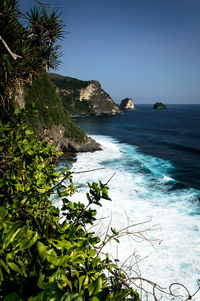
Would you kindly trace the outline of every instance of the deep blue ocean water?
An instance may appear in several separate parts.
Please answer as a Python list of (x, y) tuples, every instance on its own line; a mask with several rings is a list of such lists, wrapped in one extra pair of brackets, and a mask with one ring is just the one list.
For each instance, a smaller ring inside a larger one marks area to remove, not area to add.
[[(200, 277), (200, 159), (200, 105), (169, 105), (167, 110), (153, 110), (151, 105), (137, 105), (135, 110), (116, 116), (92, 116), (75, 118), (75, 120), (83, 130), (102, 145), (102, 151), (90, 153), (79, 153), (71, 163), (71, 171), (81, 171), (99, 168), (99, 170), (93, 172), (74, 175), (74, 182), (77, 187), (78, 193), (74, 196), (84, 203), (88, 182), (101, 180), (105, 183), (114, 175), (109, 184), (112, 202), (103, 201), (103, 207), (98, 210), (98, 217), (107, 217), (112, 216), (112, 226), (119, 229), (131, 224), (138, 225), (133, 227), (137, 233), (142, 232), (153, 244), (137, 236), (133, 239), (125, 237), (119, 245), (112, 245), (108, 251), (114, 258), (118, 257), (121, 263), (132, 253), (136, 254), (132, 264), (137, 263), (134, 267), (142, 276), (158, 283), (163, 287), (167, 287), (173, 282), (180, 282), (187, 286), (192, 293), (197, 287), (197, 281)], [(102, 219), (101, 231), (106, 229), (110, 219)], [(62, 161), (61, 167), (68, 162)], [(194, 300), (200, 300), (199, 294)], [(170, 300), (167, 296), (161, 300)]]
[(90, 135), (106, 135), (117, 139), (120, 143), (124, 143), (138, 147), (138, 152), (169, 161), (176, 167), (171, 172), (171, 176), (184, 183), (190, 186), (200, 189), (200, 105), (168, 105), (168, 109), (164, 110), (153, 110), (151, 105), (137, 105), (135, 111), (126, 111), (123, 115), (111, 116), (95, 116), (83, 118), (74, 118), (80, 127)]

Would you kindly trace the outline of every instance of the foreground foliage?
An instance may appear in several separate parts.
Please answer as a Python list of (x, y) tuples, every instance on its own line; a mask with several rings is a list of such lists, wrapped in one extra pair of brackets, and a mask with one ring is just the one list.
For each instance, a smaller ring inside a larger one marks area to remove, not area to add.
[[(101, 206), (101, 199), (109, 200), (107, 184), (98, 183), (89, 184), (89, 192), (87, 196), (87, 205), (77, 202), (71, 202), (70, 197), (75, 190), (70, 172), (66, 166), (66, 172), (62, 174), (56, 170), (55, 161), (58, 155), (54, 151), (53, 147), (47, 146), (45, 142), (36, 140), (31, 132), (22, 122), (21, 114), (17, 111), (12, 122), (0, 125), (1, 156), (0, 181), (1, 192), (0, 197), (0, 298), (4, 300), (27, 300), (31, 301), (44, 300), (60, 300), (73, 301), (90, 300), (96, 301), (103, 300), (139, 300), (138, 293), (124, 286), (122, 281), (125, 276), (119, 272), (116, 265), (112, 263), (107, 255), (103, 260), (99, 255), (99, 251), (102, 247), (100, 239), (92, 232), (86, 230), (87, 225), (95, 222), (96, 210), (92, 209), (91, 205)], [(62, 205), (60, 210), (52, 203), (59, 198)], [(114, 237), (117, 233), (116, 230), (112, 229)]]

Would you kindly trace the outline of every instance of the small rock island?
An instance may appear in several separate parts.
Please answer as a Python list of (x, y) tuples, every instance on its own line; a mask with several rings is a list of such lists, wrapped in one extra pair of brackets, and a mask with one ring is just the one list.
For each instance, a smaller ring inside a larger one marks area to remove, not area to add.
[(120, 108), (123, 110), (133, 110), (134, 108), (134, 104), (132, 98), (126, 98), (122, 100), (120, 104)]
[(167, 109), (167, 106), (161, 102), (158, 102), (154, 104), (153, 109)]

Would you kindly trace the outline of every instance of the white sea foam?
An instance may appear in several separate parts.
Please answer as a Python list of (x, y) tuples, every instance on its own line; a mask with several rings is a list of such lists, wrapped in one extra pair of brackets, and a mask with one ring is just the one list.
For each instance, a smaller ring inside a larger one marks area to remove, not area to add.
[[(196, 282), (200, 275), (200, 231), (200, 217), (199, 219), (200, 208), (197, 202), (199, 191), (191, 188), (173, 189), (173, 185), (176, 181), (169, 174), (175, 167), (168, 161), (166, 161), (139, 153), (136, 147), (119, 143), (115, 140), (109, 137), (101, 136), (93, 136), (102, 146), (104, 150), (92, 153), (80, 153), (77, 157), (77, 161), (73, 163), (72, 170), (76, 171), (105, 168), (94, 172), (75, 175), (74, 182), (79, 186), (78, 199), (84, 202), (87, 188), (87, 182), (102, 180), (102, 182), (107, 182), (115, 172), (116, 174), (109, 184), (112, 202), (102, 200), (103, 206), (99, 211), (99, 217), (112, 216), (112, 225), (118, 229), (131, 224), (142, 223), (140, 222), (151, 220), (150, 222), (140, 227), (148, 229), (156, 225), (157, 230), (153, 229), (149, 232), (144, 233), (150, 239), (157, 239), (162, 242), (153, 247), (146, 241), (140, 243), (129, 238), (124, 238), (118, 246), (110, 246), (110, 251), (114, 257), (118, 256), (122, 263), (131, 253), (136, 252), (141, 273), (144, 277), (156, 282), (165, 287), (169, 286), (171, 282), (180, 282), (187, 286), (193, 292), (196, 288)], [(110, 219), (103, 221), (105, 230)]]

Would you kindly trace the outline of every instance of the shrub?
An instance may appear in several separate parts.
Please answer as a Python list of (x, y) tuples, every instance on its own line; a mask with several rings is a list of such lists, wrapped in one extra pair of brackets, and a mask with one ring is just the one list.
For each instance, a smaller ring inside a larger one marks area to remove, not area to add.
[[(101, 206), (101, 198), (109, 200), (107, 184), (97, 183), (89, 184), (89, 192), (87, 196), (87, 205), (77, 202), (71, 202), (70, 197), (75, 191), (71, 174), (67, 166), (64, 174), (57, 171), (55, 163), (58, 155), (52, 146), (48, 146), (45, 142), (36, 140), (31, 132), (23, 123), (24, 115), (16, 111), (13, 120), (6, 124), (0, 124), (1, 160), (0, 173), (1, 177), (0, 182), (1, 191), (0, 198), (0, 242), (1, 246), (0, 257), (0, 298), (6, 300), (27, 300), (31, 301), (46, 300), (78, 301), (85, 300), (97, 301), (114, 300), (139, 300), (138, 293), (123, 284), (124, 275), (120, 272), (115, 264), (109, 259), (108, 254), (104, 259), (99, 256), (99, 251), (101, 247), (101, 240), (94, 233), (86, 230), (87, 225), (95, 222), (96, 210), (92, 209), (91, 205)], [(59, 199), (62, 204), (60, 211), (52, 202)], [(117, 236), (116, 230), (112, 229), (113, 237)]]

